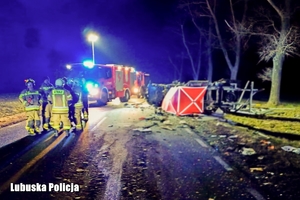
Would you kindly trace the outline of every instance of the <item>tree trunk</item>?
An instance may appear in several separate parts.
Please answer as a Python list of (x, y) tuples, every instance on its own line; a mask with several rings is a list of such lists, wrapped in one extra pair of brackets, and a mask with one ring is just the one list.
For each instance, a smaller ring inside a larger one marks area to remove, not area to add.
[(212, 42), (212, 20), (210, 17), (209, 22), (209, 29), (207, 45), (207, 53), (208, 63), (207, 80), (211, 82), (212, 82), (213, 70), (212, 52), (212, 46), (211, 48)]
[(269, 98), (268, 103), (268, 105), (278, 105), (280, 102), (280, 92), (281, 84), (282, 68), (284, 59), (284, 55), (285, 56), (283, 52), (277, 52), (274, 58), (273, 59), (273, 67), (272, 78), (271, 89)]
[(179, 26), (181, 27), (182, 40), (185, 48), (186, 48), (187, 53), (190, 61), (193, 73), (193, 78), (194, 80), (198, 79), (196, 78), (197, 74), (196, 76), (197, 73), (195, 69), (195, 67), (192, 55), (188, 46), (186, 40), (185, 36), (184, 31), (183, 25)]
[(208, 52), (208, 64), (207, 79), (208, 81), (212, 82), (213, 70), (212, 56), (211, 51), (211, 47), (209, 47)]
[(230, 80), (237, 80), (238, 68), (239, 67), (232, 67), (231, 70)]
[(281, 19), (281, 28), (279, 40), (276, 47), (276, 51), (275, 55), (273, 59), (273, 65), (272, 78), (271, 89), (269, 99), (267, 104), (272, 105), (278, 105), (280, 102), (280, 98), (281, 80), (283, 64), (285, 56), (285, 48), (287, 43), (286, 39), (287, 41), (288, 32), (290, 28), (290, 0), (286, 0), (285, 3), (285, 11), (280, 10), (274, 3), (273, 0), (267, 0), (270, 4), (275, 10), (277, 12)]

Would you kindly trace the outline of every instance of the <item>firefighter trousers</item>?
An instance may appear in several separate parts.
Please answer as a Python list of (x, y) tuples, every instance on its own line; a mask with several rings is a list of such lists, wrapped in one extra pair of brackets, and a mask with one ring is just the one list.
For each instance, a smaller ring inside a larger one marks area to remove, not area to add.
[[(51, 120), (50, 124), (51, 123), (53, 128), (57, 130), (60, 130), (60, 128), (63, 128), (63, 130), (70, 130), (71, 126), (71, 123), (69, 117), (69, 113), (58, 113), (52, 112), (51, 115)], [(63, 127), (60, 127), (60, 123), (62, 122)]]
[(83, 120), (86, 120), (87, 122), (88, 118), (88, 113), (89, 115), (88, 108), (89, 106), (88, 101), (83, 101), (83, 106), (82, 110), (83, 116)]
[(51, 116), (51, 109), (52, 105), (51, 104), (47, 102), (43, 102), (42, 106), (41, 107), (41, 111), (43, 126), (43, 128), (48, 129), (49, 127), (50, 120)]
[(75, 122), (75, 109), (74, 104), (70, 104), (72, 105), (69, 105), (69, 118), (71, 122)]
[(82, 120), (82, 111), (83, 107), (81, 106), (76, 106), (75, 104), (75, 121), (74, 121), (76, 125), (76, 129), (78, 130), (82, 130), (83, 129)]
[(26, 111), (26, 115), (27, 117), (25, 129), (28, 131), (31, 129), (37, 130), (37, 128), (38, 130), (41, 124), (40, 115), (40, 110), (29, 110), (31, 111)]

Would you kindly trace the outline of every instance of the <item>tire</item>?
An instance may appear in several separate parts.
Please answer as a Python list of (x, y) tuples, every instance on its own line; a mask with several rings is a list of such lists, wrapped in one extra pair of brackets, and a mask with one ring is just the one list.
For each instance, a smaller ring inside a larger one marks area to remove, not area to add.
[(128, 90), (125, 91), (125, 96), (120, 98), (120, 101), (123, 102), (128, 102), (128, 101), (130, 98), (130, 94)]
[(98, 101), (97, 99), (97, 103), (99, 106), (103, 106), (107, 104), (108, 100), (108, 93), (106, 91), (102, 91), (101, 97)]
[(145, 98), (146, 90), (144, 86), (143, 85), (140, 89), (140, 91), (138, 95), (138, 98)]

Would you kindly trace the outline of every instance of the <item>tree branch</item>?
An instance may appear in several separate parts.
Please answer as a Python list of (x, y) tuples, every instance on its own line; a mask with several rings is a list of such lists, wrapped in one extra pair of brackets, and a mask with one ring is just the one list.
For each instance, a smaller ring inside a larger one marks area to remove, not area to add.
[(272, 7), (273, 7), (280, 17), (281, 18), (285, 17), (284, 16), (282, 11), (277, 7), (273, 1), (274, 0), (267, 0)]

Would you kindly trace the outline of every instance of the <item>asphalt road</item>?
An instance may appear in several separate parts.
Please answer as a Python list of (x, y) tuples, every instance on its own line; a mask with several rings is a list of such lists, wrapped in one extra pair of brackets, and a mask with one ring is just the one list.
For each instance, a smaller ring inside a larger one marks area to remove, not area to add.
[[(192, 199), (216, 200), (221, 199), (265, 199), (261, 193), (240, 173), (223, 161), (222, 157), (191, 130), (186, 127), (169, 130), (162, 127), (160, 122), (155, 122), (157, 125), (153, 126), (154, 120), (146, 120), (149, 116), (154, 115), (154, 110), (145, 104), (136, 106), (131, 103), (140, 103), (142, 100), (134, 100), (128, 105), (108, 105), (104, 107), (90, 107), (90, 119), (83, 132), (78, 132), (67, 137), (63, 133), (58, 137), (54, 137), (52, 132), (34, 137), (26, 136), (23, 122), (0, 130), (0, 138), (18, 138), (14, 143), (3, 146), (0, 150), (0, 199), (108, 199)], [(17, 192), (21, 189), (27, 188), (28, 192)], [(46, 191), (35, 192), (33, 188)], [(179, 121), (170, 121), (171, 126)]]

